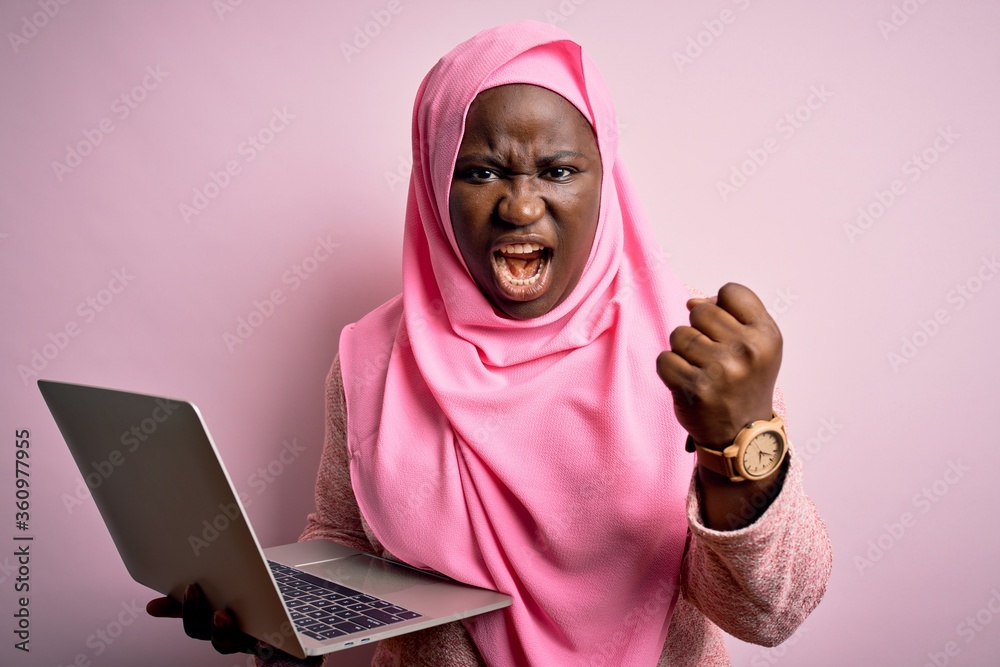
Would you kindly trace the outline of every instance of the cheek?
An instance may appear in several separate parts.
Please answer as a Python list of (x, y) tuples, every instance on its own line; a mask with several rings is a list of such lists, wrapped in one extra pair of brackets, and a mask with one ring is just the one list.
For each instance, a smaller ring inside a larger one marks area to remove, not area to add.
[(449, 196), (449, 215), (456, 238), (460, 236), (460, 227), (464, 226), (465, 215), (463, 209), (462, 199), (457, 189), (453, 186)]
[(454, 234), (461, 247), (467, 242), (472, 224), (472, 217), (470, 213), (470, 206), (468, 197), (462, 195), (460, 188), (457, 192), (454, 189), (449, 201), (449, 213)]
[(589, 257), (596, 234), (600, 212), (600, 197), (599, 190), (594, 187), (582, 188), (578, 195), (568, 201), (574, 222), (573, 235), (573, 256), (578, 260), (580, 271)]
[(453, 232), (458, 246), (467, 265), (471, 267), (475, 263), (474, 259), (481, 255), (481, 247), (484, 243), (482, 238), (484, 229), (483, 218), (484, 203), (481, 196), (470, 196), (459, 187), (452, 191), (449, 203), (449, 211)]

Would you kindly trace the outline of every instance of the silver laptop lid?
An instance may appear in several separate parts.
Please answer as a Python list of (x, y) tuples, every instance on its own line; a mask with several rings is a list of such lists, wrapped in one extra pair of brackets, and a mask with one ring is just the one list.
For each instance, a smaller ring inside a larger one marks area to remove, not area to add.
[(291, 654), (305, 655), (297, 636), (290, 629), (290, 622), (254, 531), (246, 521), (244, 508), (196, 407), (185, 401), (79, 385), (40, 380), (38, 386), (87, 484), (130, 575), (139, 583), (180, 600), (186, 584), (199, 583), (212, 608), (228, 607), (240, 621), (242, 631), (257, 637), (273, 637), (276, 630), (285, 628), (291, 644), (280, 647)]
[(187, 583), (198, 582), (212, 607), (233, 610), (243, 631), (295, 656), (317, 655), (506, 607), (513, 602), (509, 595), (462, 584), (330, 542), (318, 541), (272, 547), (265, 553), (269, 559), (417, 611), (420, 617), (323, 641), (294, 631), (285, 600), (248, 521), (237, 493), (196, 406), (186, 401), (73, 384), (40, 380), (38, 385), (79, 467), (130, 575), (139, 583), (180, 600)]

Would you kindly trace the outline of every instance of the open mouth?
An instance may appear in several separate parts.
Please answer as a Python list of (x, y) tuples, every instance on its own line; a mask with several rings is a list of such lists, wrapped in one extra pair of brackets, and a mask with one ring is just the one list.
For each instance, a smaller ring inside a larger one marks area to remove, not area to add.
[(536, 243), (503, 245), (492, 253), (492, 264), (497, 285), (510, 299), (521, 301), (538, 298), (548, 285), (548, 269), (551, 262), (552, 250)]

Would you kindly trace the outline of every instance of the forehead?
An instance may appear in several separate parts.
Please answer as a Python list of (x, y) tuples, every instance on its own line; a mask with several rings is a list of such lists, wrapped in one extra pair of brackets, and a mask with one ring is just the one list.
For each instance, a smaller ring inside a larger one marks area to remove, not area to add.
[(506, 142), (540, 144), (562, 144), (571, 143), (579, 149), (597, 150), (593, 129), (588, 121), (575, 106), (560, 95), (543, 87), (526, 84), (509, 84), (485, 90), (479, 93), (470, 106), (466, 121), (462, 142), (463, 149), (472, 143), (499, 148)]

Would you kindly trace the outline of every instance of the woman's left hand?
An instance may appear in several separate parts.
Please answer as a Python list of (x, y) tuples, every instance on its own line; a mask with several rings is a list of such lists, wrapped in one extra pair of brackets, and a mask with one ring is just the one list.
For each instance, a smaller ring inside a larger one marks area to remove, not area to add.
[(718, 448), (731, 444), (738, 432), (750, 422), (772, 418), (772, 398), (782, 355), (782, 336), (777, 326), (758, 297), (750, 289), (735, 283), (726, 283), (715, 296), (707, 299), (691, 299), (687, 302), (692, 326), (679, 326), (670, 335), (671, 350), (662, 352), (657, 359), (657, 372), (673, 395), (674, 409), (680, 423), (698, 444)]

